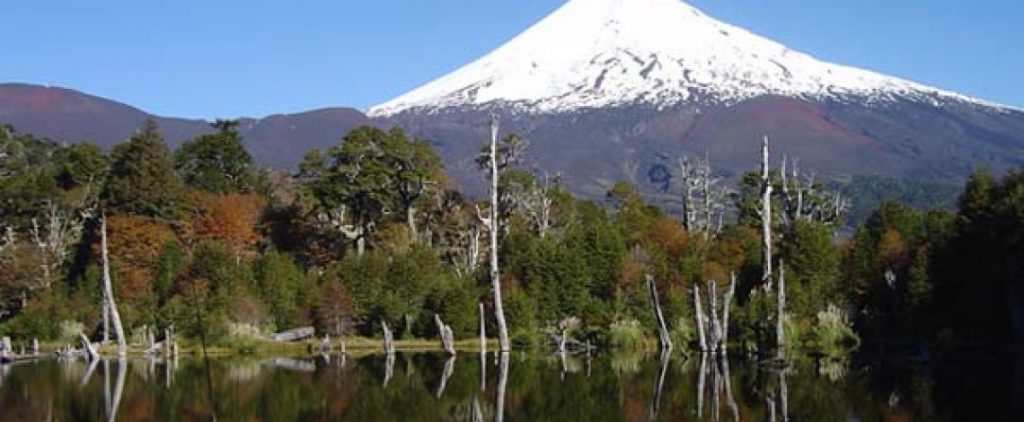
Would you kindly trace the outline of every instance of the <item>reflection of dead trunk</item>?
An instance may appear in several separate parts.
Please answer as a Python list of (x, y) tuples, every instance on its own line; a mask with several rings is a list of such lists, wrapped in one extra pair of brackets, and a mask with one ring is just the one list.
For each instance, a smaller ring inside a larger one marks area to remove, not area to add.
[(97, 359), (90, 362), (88, 367), (81, 379), (79, 385), (80, 388), (85, 388), (97, 368), (99, 364), (100, 360)]
[(436, 398), (439, 399), (441, 398), (443, 394), (449, 379), (452, 375), (454, 370), (455, 358), (454, 354), (447, 359), (443, 368), (440, 383), (436, 393)]
[(486, 352), (482, 351), (479, 355), (480, 373), (480, 391), (482, 392), (486, 390), (487, 371), (486, 368), (487, 367), (486, 360)]
[(387, 388), (388, 384), (393, 376), (393, 373), (396, 356), (392, 353), (388, 353), (385, 357), (385, 367), (383, 383), (383, 388)]
[(733, 416), (734, 422), (739, 422), (740, 418), (739, 411), (731, 386), (729, 363), (727, 358), (723, 358), (720, 362), (721, 375), (723, 380), (727, 403), (728, 406)]
[(771, 422), (776, 422), (776, 406), (774, 397), (771, 395), (766, 396), (766, 403), (768, 415), (769, 416), (768, 421)]
[(780, 409), (781, 417), (783, 422), (788, 422), (788, 387), (787, 382), (785, 376), (785, 371), (779, 371), (780, 402)]
[(110, 412), (108, 416), (108, 421), (112, 422), (117, 420), (117, 413), (121, 400), (125, 383), (127, 370), (127, 360), (121, 357), (118, 361), (118, 374), (115, 386), (113, 398), (111, 402)]
[(663, 387), (670, 361), (671, 353), (669, 350), (662, 350), (660, 358), (660, 369), (658, 377), (655, 384), (650, 412), (650, 420), (656, 420), (658, 415)]
[(647, 273), (646, 277), (650, 298), (655, 315), (659, 333), (659, 339), (661, 350), (665, 351), (666, 350), (670, 351), (673, 347), (669, 332), (660, 304), (657, 288), (653, 276)]
[(482, 408), (478, 399), (474, 398), (473, 404), (471, 409), (470, 422), (483, 422), (484, 418)]
[(707, 371), (707, 360), (708, 358), (706, 354), (701, 354), (701, 361), (699, 369), (697, 391), (697, 420), (701, 420), (703, 413), (704, 394), (705, 386), (705, 375)]
[(501, 352), (499, 355), (499, 377), (496, 392), (496, 403), (495, 422), (502, 422), (504, 417), (505, 396), (509, 367), (509, 352)]

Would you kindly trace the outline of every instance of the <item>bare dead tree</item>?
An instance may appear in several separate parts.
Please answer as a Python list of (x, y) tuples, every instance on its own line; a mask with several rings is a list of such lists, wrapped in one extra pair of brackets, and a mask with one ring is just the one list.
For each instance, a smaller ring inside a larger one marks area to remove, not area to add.
[(695, 323), (698, 333), (698, 338), (700, 351), (704, 352), (709, 350), (705, 331), (705, 318), (703, 314), (703, 306), (700, 297), (700, 287), (696, 283), (693, 287), (693, 292), (695, 316)]
[(718, 186), (722, 179), (714, 177), (709, 158), (706, 153), (703, 159), (692, 160), (687, 157), (679, 157), (680, 177), (682, 188), (682, 217), (684, 228), (689, 232), (702, 232), (707, 239), (720, 228), (720, 224), (716, 224), (716, 215), (721, 219), (725, 209), (724, 202), (727, 194), (726, 190)]
[(442, 349), (449, 355), (455, 356), (455, 350), (453, 332), (450, 326), (446, 325), (438, 314), (435, 314), (434, 317), (436, 326), (437, 326), (442, 347)]
[(124, 357), (127, 353), (127, 349), (124, 329), (122, 323), (118, 309), (115, 301), (111, 278), (107, 237), (107, 225), (105, 215), (101, 214), (100, 218), (101, 228), (101, 248), (102, 270), (105, 305), (109, 312), (114, 328), (118, 345), (118, 355)]
[(484, 305), (481, 301), (479, 304), (478, 302), (479, 320), (479, 339), (480, 353), (482, 354), (486, 353), (487, 349), (486, 333), (485, 318), (485, 312)]
[[(492, 115), (491, 130), (490, 151), (488, 161), (490, 172), (490, 215), (484, 222), (489, 230), (490, 238), (490, 273), (495, 311), (495, 316), (498, 328), (500, 351), (505, 352), (510, 351), (510, 344), (503, 307), (498, 254), (498, 230), (500, 225), (499, 198), (499, 176), (498, 135), (499, 129), (497, 117)], [(508, 163), (515, 159), (515, 151), (509, 151), (504, 160)]]
[(779, 282), (777, 296), (777, 315), (776, 338), (777, 345), (776, 352), (776, 359), (780, 361), (785, 360), (785, 345), (784, 332), (785, 310), (786, 301), (785, 288), (785, 278), (784, 263), (780, 262), (779, 275)]
[(360, 222), (354, 222), (348, 221), (348, 214), (346, 205), (342, 205), (319, 212), (314, 216), (317, 223), (322, 227), (329, 228), (337, 233), (350, 242), (352, 242), (356, 245), (357, 256), (361, 256), (365, 253), (366, 245), (366, 239), (368, 235), (367, 225)]
[(395, 351), (393, 336), (393, 333), (389, 328), (386, 322), (382, 320), (381, 322), (382, 326), (383, 336), (383, 344), (384, 352), (388, 355), (394, 356)]
[(659, 295), (653, 275), (646, 274), (646, 282), (648, 289), (650, 299), (655, 316), (659, 334), (659, 342), (660, 346), (663, 351), (671, 351), (673, 347), (668, 327), (661, 308)]
[(772, 264), (772, 197), (773, 187), (769, 170), (769, 140), (767, 134), (763, 139), (762, 154), (761, 177), (761, 208), (758, 212), (761, 219), (762, 231), (762, 258), (763, 264), (762, 281), (767, 291), (771, 291), (773, 269)]
[[(31, 226), (28, 231), (33, 244), (41, 253), (42, 262), (41, 264), (42, 276), (40, 285), (35, 287), (42, 290), (49, 289), (52, 282), (52, 273), (65, 264), (73, 246), (81, 237), (85, 221), (92, 216), (91, 210), (86, 208), (76, 212), (69, 207), (63, 207), (52, 201), (46, 201), (45, 213), (41, 224), (38, 218), (31, 218)], [(9, 235), (9, 240), (13, 242), (13, 231)]]

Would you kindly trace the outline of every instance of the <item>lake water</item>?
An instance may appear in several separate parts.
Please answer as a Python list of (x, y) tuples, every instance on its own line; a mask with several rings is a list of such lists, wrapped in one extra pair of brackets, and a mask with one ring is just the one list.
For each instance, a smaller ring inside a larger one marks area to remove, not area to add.
[(601, 354), (594, 357), (512, 354), (503, 360), (494, 355), (462, 353), (452, 360), (434, 353), (401, 353), (396, 356), (268, 358), (211, 359), (208, 368), (201, 359), (180, 359), (176, 364), (139, 359), (105, 361), (90, 365), (80, 360), (66, 362), (51, 360), (0, 367), (0, 421), (97, 420), (148, 421), (209, 420), (215, 408), (217, 420), (226, 420), (475, 421), (645, 421), (649, 420), (798, 421), (1020, 420), (1024, 406), (1021, 365), (998, 362), (970, 363), (940, 370), (913, 364), (894, 365), (801, 360), (784, 372), (762, 371), (754, 363), (734, 358), (729, 363), (675, 356), (668, 360), (655, 356)]

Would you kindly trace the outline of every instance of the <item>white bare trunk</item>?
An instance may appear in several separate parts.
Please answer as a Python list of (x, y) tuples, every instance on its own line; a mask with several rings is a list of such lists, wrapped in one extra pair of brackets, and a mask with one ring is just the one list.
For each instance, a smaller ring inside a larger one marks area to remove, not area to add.
[(389, 355), (394, 355), (395, 351), (393, 340), (393, 334), (389, 328), (386, 322), (382, 320), (383, 340), (383, 344), (384, 352)]
[(436, 326), (437, 326), (442, 348), (448, 355), (454, 356), (456, 352), (455, 351), (453, 335), (452, 329), (448, 325), (444, 324), (438, 313), (434, 315)]
[(478, 303), (479, 315), (479, 344), (481, 353), (486, 353), (487, 349), (486, 337), (485, 314), (484, 304), (481, 302)]
[(84, 334), (80, 332), (80, 339), (82, 343), (83, 350), (86, 354), (87, 358), (91, 361), (97, 359), (99, 355), (95, 348)]
[(729, 316), (731, 304), (735, 293), (736, 283), (736, 278), (735, 273), (731, 273), (730, 278), (731, 278), (729, 290), (727, 291), (723, 305), (722, 328), (722, 345), (721, 350), (723, 354), (725, 354), (728, 346), (729, 324)]
[(499, 217), (499, 176), (497, 156), (498, 123), (496, 118), (493, 118), (491, 128), (490, 159), (491, 175), (490, 232), (490, 274), (492, 285), (496, 321), (498, 328), (500, 351), (505, 352), (511, 350), (503, 308), (498, 255), (498, 231), (500, 226)]
[(710, 322), (709, 326), (710, 338), (710, 348), (712, 352), (720, 352), (721, 348), (721, 343), (720, 322), (718, 318), (717, 305), (717, 283), (713, 280), (708, 283), (708, 289), (710, 313)]
[(126, 356), (127, 352), (125, 333), (114, 296), (111, 279), (107, 235), (107, 228), (105, 215), (101, 215), (101, 250), (103, 282), (105, 297), (114, 329), (118, 344), (118, 355), (122, 357)]
[(777, 325), (776, 329), (777, 355), (777, 359), (781, 360), (785, 360), (785, 344), (784, 333), (785, 311), (786, 298), (785, 293), (785, 280), (784, 263), (780, 262), (777, 298)]
[(762, 227), (762, 235), (763, 269), (762, 280), (769, 291), (771, 289), (773, 268), (772, 267), (772, 216), (771, 212), (772, 194), (773, 188), (769, 172), (769, 141), (766, 135), (763, 140), (762, 153), (762, 194), (760, 215)]
[(660, 346), (662, 350), (671, 350), (673, 347), (670, 335), (660, 304), (659, 296), (653, 275), (648, 274), (646, 276), (648, 288), (653, 310), (655, 314), (657, 326), (658, 326)]
[(708, 350), (704, 327), (704, 323), (705, 319), (703, 314), (702, 305), (699, 292), (700, 288), (696, 283), (693, 287), (694, 305), (695, 319), (696, 319), (695, 323), (698, 333), (699, 349), (703, 352)]

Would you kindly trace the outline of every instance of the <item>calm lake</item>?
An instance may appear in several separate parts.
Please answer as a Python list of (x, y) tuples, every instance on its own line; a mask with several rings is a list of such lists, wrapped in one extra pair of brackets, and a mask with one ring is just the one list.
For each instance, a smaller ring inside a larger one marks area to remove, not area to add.
[(514, 353), (505, 358), (463, 352), (454, 359), (431, 353), (401, 353), (395, 356), (292, 358), (247, 358), (211, 359), (208, 370), (202, 359), (182, 359), (174, 363), (137, 359), (104, 361), (91, 365), (79, 360), (66, 362), (53, 360), (4, 366), (0, 371), (0, 421), (97, 420), (209, 420), (214, 408), (218, 420), (272, 420), (429, 421), (448, 420), (565, 421), (646, 420), (797, 421), (1020, 420), (1024, 403), (1021, 365), (996, 362), (971, 363), (939, 370), (916, 364), (893, 365), (803, 360), (781, 373), (758, 370), (756, 364), (739, 359), (719, 363), (699, 358), (601, 354), (589, 359), (584, 356), (533, 355)]

